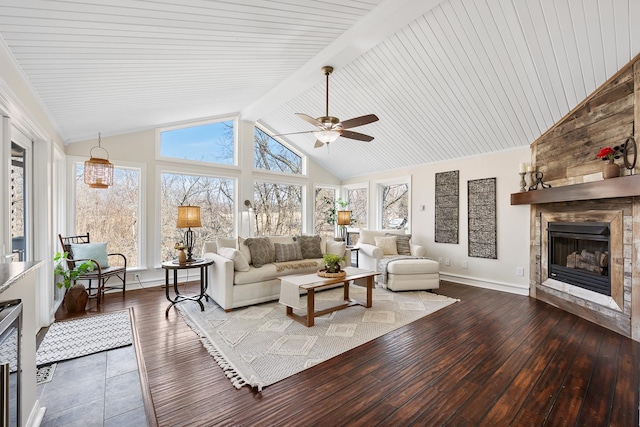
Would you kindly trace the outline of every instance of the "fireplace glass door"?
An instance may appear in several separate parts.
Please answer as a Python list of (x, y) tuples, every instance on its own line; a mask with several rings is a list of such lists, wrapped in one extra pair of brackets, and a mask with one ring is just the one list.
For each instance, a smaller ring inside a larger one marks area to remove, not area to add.
[(549, 238), (549, 277), (567, 283), (609, 296), (611, 295), (609, 256), (610, 252), (609, 233), (609, 224), (603, 223), (576, 223), (552, 222), (548, 224)]

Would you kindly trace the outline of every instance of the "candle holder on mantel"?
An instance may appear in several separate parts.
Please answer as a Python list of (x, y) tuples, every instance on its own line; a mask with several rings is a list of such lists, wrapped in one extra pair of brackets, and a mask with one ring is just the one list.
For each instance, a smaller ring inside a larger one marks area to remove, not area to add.
[(526, 172), (519, 172), (520, 178), (520, 192), (524, 192), (527, 191), (527, 182), (526, 184), (525, 178)]

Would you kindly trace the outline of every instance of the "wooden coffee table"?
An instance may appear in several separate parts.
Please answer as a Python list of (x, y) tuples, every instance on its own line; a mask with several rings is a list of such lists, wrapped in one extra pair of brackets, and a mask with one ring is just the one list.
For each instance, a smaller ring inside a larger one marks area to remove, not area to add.
[[(338, 278), (325, 278), (321, 277), (316, 274), (292, 275), (281, 277), (281, 296), (282, 294), (282, 280), (294, 279), (298, 286), (298, 290), (306, 290), (307, 294), (306, 315), (299, 315), (293, 312), (293, 308), (281, 301), (286, 307), (286, 315), (291, 318), (308, 327), (314, 326), (314, 318), (355, 305), (360, 305), (368, 308), (372, 306), (372, 292), (374, 285), (374, 277), (381, 273), (350, 267), (344, 269), (347, 273), (346, 277)], [(344, 303), (336, 306), (318, 311), (315, 311), (315, 291), (325, 289), (339, 283), (343, 283), (344, 299)], [(349, 287), (351, 282), (360, 279), (366, 279), (366, 301), (360, 301), (349, 297)]]

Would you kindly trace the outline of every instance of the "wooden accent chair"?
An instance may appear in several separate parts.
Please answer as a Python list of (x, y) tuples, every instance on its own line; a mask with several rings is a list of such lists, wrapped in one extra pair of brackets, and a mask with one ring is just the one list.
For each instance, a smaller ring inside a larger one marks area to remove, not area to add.
[[(74, 255), (72, 248), (72, 244), (90, 244), (90, 236), (88, 231), (86, 234), (73, 236), (64, 237), (59, 234), (59, 239), (64, 251), (68, 253), (67, 264), (69, 269), (75, 268), (76, 263), (91, 260), (94, 264), (94, 270), (88, 272), (76, 280), (88, 280), (88, 291), (90, 298), (96, 297), (98, 306), (101, 302), (105, 290), (118, 289), (122, 289), (124, 295), (126, 287), (126, 273), (127, 261), (125, 256), (120, 253), (107, 253), (106, 255), (109, 263), (109, 267), (102, 267), (97, 259), (89, 258), (81, 258)], [(107, 287), (106, 282), (113, 278), (121, 282)], [(97, 291), (92, 295), (92, 282), (95, 280), (97, 284)]]

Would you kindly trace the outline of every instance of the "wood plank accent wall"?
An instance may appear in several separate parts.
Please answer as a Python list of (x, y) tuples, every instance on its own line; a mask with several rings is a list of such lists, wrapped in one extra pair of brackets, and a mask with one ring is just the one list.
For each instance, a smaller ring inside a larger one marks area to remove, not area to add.
[[(554, 188), (600, 180), (603, 162), (595, 157), (601, 148), (623, 144), (630, 135), (638, 142), (640, 138), (640, 56), (638, 55), (592, 94), (546, 132), (531, 145), (532, 162), (544, 175), (544, 181), (551, 184)], [(540, 286), (540, 213), (558, 210), (564, 211), (570, 205), (576, 205), (578, 210), (583, 208), (578, 203), (585, 203), (585, 207), (604, 209), (610, 208), (613, 200), (596, 200), (580, 202), (561, 202), (534, 204), (531, 208), (531, 296), (551, 303), (625, 335), (629, 334), (634, 341), (640, 341), (640, 232), (640, 196), (628, 197), (627, 211), (632, 211), (630, 224), (625, 224), (624, 244), (630, 247), (631, 273), (631, 286), (625, 289), (625, 303), (628, 309), (614, 315), (606, 314), (606, 310), (593, 310), (589, 313), (583, 311), (584, 307), (578, 309), (569, 307), (568, 302), (560, 298), (550, 297)], [(622, 159), (617, 159), (623, 175), (640, 174), (640, 158), (633, 172), (624, 169)], [(627, 326), (623, 324), (627, 315)]]

